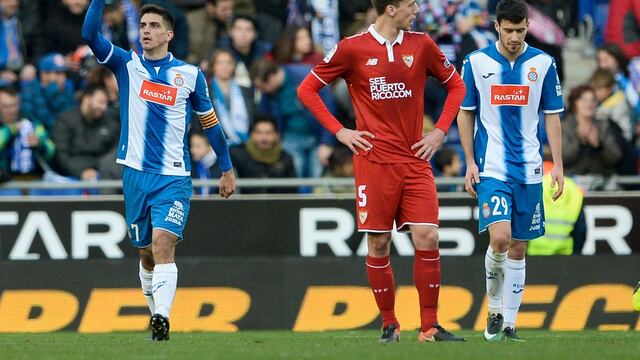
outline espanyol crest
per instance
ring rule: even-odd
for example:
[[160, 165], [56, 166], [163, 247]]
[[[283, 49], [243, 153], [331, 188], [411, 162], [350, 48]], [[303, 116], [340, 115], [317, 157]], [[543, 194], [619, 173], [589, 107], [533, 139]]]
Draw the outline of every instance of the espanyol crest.
[[412, 66], [414, 58], [413, 55], [402, 55], [402, 58], [405, 64], [410, 68]]
[[527, 79], [531, 82], [535, 82], [537, 81], [539, 77], [536, 71], [536, 69], [537, 68], [534, 67], [530, 68], [530, 72], [527, 75]]

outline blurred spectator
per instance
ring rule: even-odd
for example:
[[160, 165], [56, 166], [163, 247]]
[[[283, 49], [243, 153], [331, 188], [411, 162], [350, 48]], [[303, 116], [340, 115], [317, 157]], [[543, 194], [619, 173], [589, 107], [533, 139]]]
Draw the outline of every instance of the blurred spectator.
[[11, 180], [31, 180], [41, 178], [44, 171], [47, 167], [46, 162], [53, 158], [55, 150], [55, 145], [50, 139], [43, 125], [37, 121], [20, 117], [20, 99], [15, 91], [8, 88], [0, 88], [0, 179], [4, 181]]
[[[436, 171], [435, 174], [440, 177], [449, 178], [457, 177], [461, 176], [462, 165], [461, 158], [457, 151], [448, 147], [444, 147], [434, 155], [433, 162]], [[438, 179], [436, 179], [437, 191], [440, 192], [454, 192], [462, 190], [461, 186], [444, 184], [440, 185], [438, 184]]]
[[[40, 58], [45, 52], [44, 40], [42, 34], [42, 6], [40, 1], [22, 0], [18, 0], [19, 4], [19, 9], [18, 16], [21, 35], [24, 41], [24, 45], [26, 50], [26, 59], [31, 77], [24, 80], [29, 80], [35, 78], [36, 72], [35, 66]], [[23, 67], [23, 75], [24, 73], [25, 69]]]
[[37, 79], [30, 81], [25, 81], [21, 82], [20, 96], [22, 100], [21, 112], [28, 118], [36, 121], [44, 125], [48, 131], [52, 131], [55, 120], [58, 114], [75, 106], [76, 102], [72, 83], [68, 81], [66, 73], [68, 69], [62, 55], [58, 53], [51, 53], [42, 57], [38, 65], [39, 75]]
[[603, 69], [598, 69], [591, 75], [591, 85], [595, 92], [598, 103], [596, 111], [596, 119], [602, 121], [610, 120], [617, 124], [622, 131], [623, 137], [627, 142], [631, 142], [633, 138], [633, 125], [630, 108], [625, 100], [624, 94], [617, 88], [614, 76], [611, 72]]
[[253, 0], [255, 8], [254, 18], [256, 23], [256, 28], [263, 30], [259, 34], [261, 39], [272, 45], [276, 42], [278, 35], [281, 33], [287, 18], [288, 5], [290, 1], [302, 2], [299, 0]]
[[[299, 101], [296, 94], [297, 88], [305, 77], [311, 70], [311, 66], [302, 64], [283, 66], [279, 66], [268, 60], [260, 60], [251, 68], [251, 78], [255, 87], [262, 92], [262, 97], [259, 107], [260, 111], [274, 115], [278, 120], [278, 126], [283, 138], [283, 148], [293, 156], [296, 168], [300, 177], [317, 177], [321, 176], [323, 166], [328, 165], [328, 159], [331, 153], [331, 147], [334, 143], [334, 137], [318, 123]], [[335, 113], [335, 102], [327, 86], [320, 92], [321, 96], [331, 111]]]
[[[324, 177], [331, 178], [353, 178], [354, 174], [353, 158], [354, 154], [349, 148], [342, 144], [337, 144], [329, 159], [329, 164], [326, 169]], [[314, 192], [317, 193], [355, 193], [355, 186], [353, 182], [349, 185], [335, 185], [316, 188]]]
[[234, 74], [236, 66], [233, 55], [229, 50], [219, 49], [214, 52], [210, 62], [211, 69], [210, 86], [209, 92], [213, 105], [230, 145], [241, 144], [247, 141], [249, 134], [249, 127], [253, 117], [254, 107], [253, 90], [247, 87], [241, 86], [234, 80]]
[[[262, 115], [257, 117], [251, 128], [250, 137], [246, 144], [237, 146], [231, 148], [231, 155], [235, 170], [239, 178], [291, 178], [296, 176], [293, 159], [282, 147], [276, 123], [274, 119]], [[297, 192], [297, 188], [280, 188], [266, 187], [264, 188], [241, 188], [241, 193], [245, 194], [268, 193], [282, 193]]]
[[102, 87], [106, 90], [109, 103], [109, 111], [114, 112], [114, 116], [119, 117], [119, 97], [117, 80], [113, 72], [105, 66], [96, 66], [90, 70], [87, 77], [87, 85], [97, 85]]
[[595, 91], [590, 86], [582, 85], [573, 89], [569, 96], [569, 112], [562, 122], [563, 152], [563, 161], [566, 175], [600, 175], [609, 176], [615, 173], [615, 164], [621, 159], [622, 153], [612, 130], [610, 121], [596, 121], [595, 116], [597, 101]]
[[[202, 130], [194, 130], [190, 132], [190, 148], [189, 146], [191, 157], [191, 178], [198, 179], [205, 181], [220, 178], [222, 174], [217, 163], [217, 157], [210, 145], [206, 136]], [[204, 196], [208, 195], [215, 190], [207, 186], [202, 186], [198, 192]]]
[[580, 255], [587, 237], [587, 227], [583, 204], [583, 192], [571, 177], [564, 177], [564, 189], [561, 197], [554, 201], [553, 194], [557, 191], [557, 187], [551, 187], [551, 176], [549, 172], [552, 165], [545, 162], [545, 174], [543, 178], [543, 200], [545, 220], [545, 235], [528, 243], [527, 250], [527, 255]]
[[74, 56], [75, 53], [86, 46], [81, 37], [81, 30], [89, 0], [64, 0], [58, 1], [42, 2], [48, 4], [44, 13], [44, 23], [42, 27], [48, 30], [43, 32], [46, 53], [56, 52], [63, 54], [67, 66], [71, 71], [75, 72], [79, 71], [80, 67], [78, 56]]
[[[61, 175], [74, 177], [85, 181], [98, 179], [103, 177], [99, 174], [99, 165], [105, 155], [109, 156], [113, 148], [118, 145], [119, 127], [117, 120], [112, 117], [106, 117], [108, 101], [106, 89], [96, 85], [90, 85], [84, 92], [80, 101], [80, 106], [59, 115], [53, 133], [53, 140], [56, 146], [56, 153], [55, 157], [58, 171]], [[114, 158], [110, 156], [112, 163]]]
[[307, 0], [310, 4], [312, 8], [311, 31], [314, 42], [319, 46], [323, 53], [328, 54], [340, 40], [338, 6], [338, 0]]
[[309, 30], [308, 28], [293, 25], [286, 28], [280, 35], [272, 52], [272, 56], [274, 61], [279, 64], [302, 63], [304, 64], [315, 65], [323, 60], [323, 54], [317, 51]]
[[115, 45], [127, 50], [133, 50], [140, 53], [142, 49], [139, 37], [139, 14], [137, 9], [131, 0], [112, 0], [110, 4], [105, 4], [103, 27], [102, 33], [104, 37]]
[[174, 4], [175, 0], [141, 0], [141, 6], [147, 4], [154, 4], [162, 7], [168, 10], [173, 15], [175, 23], [174, 26], [174, 36], [169, 45], [169, 50], [173, 55], [175, 57], [181, 59], [186, 59], [188, 54], [189, 41], [190, 31], [188, 22], [183, 11], [179, 7]]
[[230, 30], [228, 35], [220, 39], [218, 44], [218, 48], [228, 49], [232, 52], [237, 63], [235, 78], [241, 86], [251, 87], [251, 80], [249, 76], [249, 70], [255, 61], [265, 56], [271, 49], [271, 45], [258, 39], [258, 34], [255, 20], [250, 16], [242, 14], [237, 14], [232, 21]]
[[607, 19], [607, 25], [605, 31], [605, 42], [614, 43], [621, 47], [628, 59], [640, 56], [640, 1], [636, 0], [611, 0], [609, 8], [609, 15]]
[[[470, 53], [478, 49], [483, 48], [493, 43], [497, 40], [494, 32], [488, 30], [487, 27], [489, 24], [486, 12], [481, 11], [480, 7], [472, 6], [464, 6], [455, 16], [455, 28], [458, 35], [459, 36], [456, 56], [457, 59], [464, 59]], [[461, 60], [456, 63], [457, 69], [461, 69]]]
[[[0, 82], [6, 84], [11, 84], [16, 83], [24, 65], [30, 61], [29, 56], [31, 55], [27, 50], [27, 44], [23, 32], [22, 20], [19, 11], [19, 0], [0, 0], [0, 65]], [[31, 78], [35, 76], [34, 68], [31, 65]]]
[[636, 118], [640, 113], [640, 96], [628, 77], [628, 68], [629, 62], [622, 50], [617, 44], [606, 43], [598, 48], [596, 55], [597, 63], [599, 68], [609, 71], [614, 75], [618, 89], [622, 90], [628, 103], [634, 111]]
[[234, 0], [207, 0], [205, 6], [204, 19], [196, 21], [197, 26], [193, 26], [192, 22], [190, 22], [189, 54], [186, 60], [196, 65], [202, 61], [208, 61], [208, 57], [216, 47], [218, 40], [223, 36], [227, 34], [229, 25], [233, 15]]
[[528, 44], [545, 52], [555, 59], [558, 76], [561, 82], [564, 82], [564, 62], [562, 49], [566, 42], [566, 39], [563, 30], [558, 26], [553, 17], [546, 14], [539, 10], [534, 6], [528, 5], [529, 22], [530, 23], [526, 38]]
[[363, 28], [368, 27], [369, 24], [362, 24], [367, 16], [368, 11], [372, 8], [370, 0], [353, 0], [349, 1], [339, 1], [339, 7], [338, 11], [339, 15], [339, 27], [342, 37], [350, 35], [349, 31], [354, 25]]

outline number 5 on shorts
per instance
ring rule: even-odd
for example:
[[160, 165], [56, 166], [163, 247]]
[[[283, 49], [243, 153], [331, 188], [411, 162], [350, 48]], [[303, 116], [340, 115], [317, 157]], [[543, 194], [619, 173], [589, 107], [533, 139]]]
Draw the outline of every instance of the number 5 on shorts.
[[367, 197], [365, 193], [364, 192], [366, 188], [366, 185], [360, 185], [358, 188], [357, 196], [358, 198], [358, 206], [361, 207], [365, 207], [367, 203]]

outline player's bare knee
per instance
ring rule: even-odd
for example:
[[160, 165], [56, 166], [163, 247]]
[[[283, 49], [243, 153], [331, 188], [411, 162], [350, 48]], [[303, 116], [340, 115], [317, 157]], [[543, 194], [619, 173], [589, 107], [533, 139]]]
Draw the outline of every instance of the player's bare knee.
[[369, 233], [367, 236], [369, 256], [380, 257], [388, 256], [390, 252], [390, 234], [373, 234]]
[[160, 264], [173, 262], [173, 256], [175, 244], [175, 240], [168, 236], [157, 236], [152, 241], [152, 249], [154, 262], [157, 264]]
[[490, 243], [493, 250], [500, 253], [506, 252], [509, 248], [510, 244], [510, 234], [501, 232], [496, 232], [491, 234]]
[[419, 250], [434, 250], [438, 248], [438, 244], [439, 238], [438, 232], [436, 228], [431, 226], [419, 229], [412, 229], [412, 238], [415, 248]]

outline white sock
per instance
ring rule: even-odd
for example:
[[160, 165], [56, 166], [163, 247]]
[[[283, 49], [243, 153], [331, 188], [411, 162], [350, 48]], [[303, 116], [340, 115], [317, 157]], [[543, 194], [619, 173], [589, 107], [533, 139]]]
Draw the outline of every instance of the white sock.
[[488, 298], [488, 308], [490, 313], [495, 314], [501, 314], [502, 310], [504, 273], [505, 263], [507, 256], [507, 252], [501, 253], [494, 252], [490, 245], [485, 256], [486, 287]]
[[155, 305], [155, 313], [164, 316], [168, 318], [177, 287], [177, 276], [178, 270], [175, 263], [169, 263], [165, 264], [156, 264], [153, 273], [152, 288]]
[[139, 268], [139, 276], [143, 293], [147, 302], [149, 309], [151, 314], [153, 314], [155, 310], [155, 305], [153, 296], [152, 291], [152, 283], [153, 271], [149, 271], [144, 268], [140, 261]]
[[526, 273], [526, 264], [525, 259], [519, 260], [507, 259], [506, 262], [504, 288], [503, 286], [504, 302], [504, 319], [503, 328], [510, 327], [515, 328], [516, 319], [519, 308], [521, 304], [524, 289]]

